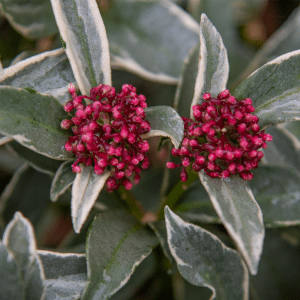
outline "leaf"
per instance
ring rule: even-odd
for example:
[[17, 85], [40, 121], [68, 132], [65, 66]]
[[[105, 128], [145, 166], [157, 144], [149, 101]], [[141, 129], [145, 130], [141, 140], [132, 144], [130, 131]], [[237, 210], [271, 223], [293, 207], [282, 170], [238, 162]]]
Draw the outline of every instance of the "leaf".
[[86, 220], [90, 211], [95, 203], [101, 190], [102, 190], [104, 186], [106, 181], [109, 177], [111, 173], [109, 171], [105, 171], [102, 175], [95, 175], [93, 167], [88, 167], [84, 165], [81, 165], [81, 173], [78, 173], [73, 184], [72, 191], [71, 209], [72, 221], [75, 232], [79, 233], [82, 226]]
[[7, 247], [8, 251], [12, 253], [15, 259], [17, 265], [21, 273], [21, 281], [23, 289], [25, 293], [25, 299], [32, 300], [36, 299], [39, 300], [43, 299], [45, 290], [44, 281], [45, 277], [42, 264], [36, 252], [36, 242], [34, 234], [34, 230], [28, 219], [24, 218], [20, 212], [16, 212], [12, 221], [7, 226], [3, 235], [3, 244]]
[[193, 98], [194, 93], [197, 74], [198, 70], [199, 52], [199, 45], [192, 49], [184, 63], [180, 76], [179, 80], [179, 84], [178, 84], [174, 101], [174, 109], [179, 112], [182, 117], [190, 118], [190, 109]]
[[0, 139], [0, 146], [4, 145], [14, 140], [12, 139], [14, 138], [3, 136], [1, 136]]
[[58, 198], [61, 195], [70, 187], [74, 180], [76, 175], [72, 171], [71, 165], [73, 164], [73, 161], [67, 161], [63, 163], [62, 163], [58, 169], [53, 179], [50, 191], [50, 199], [55, 202]]
[[45, 281], [46, 290], [45, 297], [46, 300], [55, 299], [59, 299], [70, 300], [79, 299], [83, 292], [84, 288], [87, 283], [87, 268], [85, 254], [63, 253], [39, 250], [38, 253], [44, 267], [46, 280]]
[[16, 211], [20, 211], [35, 226], [39, 221], [43, 212], [45, 211], [49, 197], [49, 191], [51, 183], [51, 179], [48, 175], [38, 172], [26, 164], [24, 164], [15, 173], [10, 181], [6, 186], [0, 198], [0, 217], [6, 224], [12, 219]]
[[37, 153], [29, 149], [14, 141], [13, 141], [8, 144], [5, 146], [9, 149], [10, 149], [16, 153], [22, 158], [26, 160], [33, 168], [40, 172], [51, 175], [54, 175], [56, 171], [61, 164], [61, 161], [52, 159], [43, 155]]
[[31, 57], [32, 56], [34, 56], [36, 54], [35, 51], [29, 50], [25, 50], [27, 51], [24, 51], [19, 54], [11, 61], [10, 66], [10, 67], [21, 61]]
[[157, 244], [157, 240], [154, 235], [141, 226], [133, 217], [122, 210], [116, 210], [99, 214], [95, 219], [91, 226], [87, 239], [86, 253], [88, 264], [88, 279], [89, 283], [85, 290], [82, 300], [93, 299], [101, 300], [107, 299], [127, 283], [137, 266], [151, 253], [152, 249]]
[[230, 299], [235, 300], [248, 299], [248, 273], [246, 267], [237, 252], [227, 247], [215, 236], [198, 226], [184, 222], [182, 219], [175, 214], [166, 205], [165, 210], [165, 217], [166, 221], [169, 246], [172, 254], [176, 261], [180, 273], [186, 280], [194, 285], [207, 287], [212, 290], [212, 295], [210, 299]]
[[155, 81], [167, 84], [176, 84], [178, 80], [182, 64], [190, 50], [199, 42], [198, 32], [199, 28], [198, 24], [194, 21], [190, 15], [176, 5], [169, 1], [111, 0], [108, 8], [102, 7], [102, 14], [107, 32], [112, 62], [112, 66], [126, 70], [135, 74], [147, 80]]
[[63, 160], [67, 159], [68, 155], [64, 149], [64, 145], [70, 135], [69, 131], [61, 129], [60, 122], [70, 116], [64, 111], [60, 103], [53, 96], [40, 94], [39, 93], [33, 94], [23, 89], [4, 86], [0, 86], [0, 132], [4, 134], [12, 137], [18, 142], [24, 146], [36, 152], [51, 158]]
[[21, 283], [21, 276], [20, 271], [13, 256], [9, 253], [5, 246], [0, 242], [0, 281], [1, 285], [0, 292], [0, 298], [4, 300], [15, 299], [24, 299], [24, 295]]
[[289, 166], [300, 172], [300, 163], [299, 146], [300, 144], [296, 137], [291, 134], [287, 129], [278, 126], [273, 128], [273, 127], [267, 128], [266, 132], [272, 135], [273, 141], [269, 143], [267, 148], [263, 150], [264, 154], [264, 158], [268, 164], [278, 165]]
[[300, 293], [299, 284], [300, 268], [299, 249], [299, 245], [292, 245], [283, 240], [278, 233], [273, 230], [266, 230], [266, 235], [263, 255], [262, 256], [258, 273], [256, 276], [251, 277], [251, 285], [250, 294], [253, 299], [273, 300], [292, 299], [290, 300], [299, 298]]
[[129, 300], [133, 298], [133, 297], [140, 288], [147, 280], [151, 276], [155, 273], [156, 267], [156, 262], [154, 254], [151, 254], [143, 260], [140, 265], [138, 265], [128, 282], [115, 294], [109, 299], [114, 300]]
[[68, 85], [71, 83], [75, 84], [75, 79], [68, 59], [64, 50], [62, 48], [42, 53], [21, 61], [7, 68], [5, 68], [3, 73], [0, 77], [0, 85], [7, 85], [15, 87], [26, 87], [34, 89], [38, 92], [54, 96], [58, 99], [61, 104], [64, 104], [71, 99], [71, 97], [68, 91]]
[[177, 269], [176, 262], [171, 253], [169, 247], [167, 237], [167, 232], [166, 225], [165, 221], [162, 219], [155, 222], [149, 223], [148, 225], [152, 228], [158, 239], [165, 255], [169, 261], [170, 265], [170, 269], [168, 270], [168, 274], [173, 274], [177, 272]]
[[97, 86], [101, 83], [111, 85], [111, 75], [109, 51], [105, 28], [98, 8], [95, 0], [79, 1], [81, 0], [51, 0], [51, 2], [56, 21], [62, 38], [66, 44], [66, 53], [68, 57], [77, 83], [83, 95], [89, 95], [91, 88]]
[[144, 110], [146, 114], [146, 120], [148, 120], [151, 126], [151, 130], [149, 133], [142, 135], [144, 139], [155, 136], [164, 136], [169, 137], [176, 148], [178, 148], [183, 138], [184, 130], [184, 123], [179, 115], [174, 109], [169, 106], [156, 106], [152, 107], [149, 107]]
[[205, 188], [218, 215], [229, 234], [235, 242], [243, 257], [252, 275], [256, 274], [263, 246], [264, 232], [264, 227], [262, 213], [252, 194], [251, 190], [246, 181], [234, 175], [231, 179], [226, 181], [212, 178], [202, 172], [199, 172], [200, 179]]
[[191, 117], [192, 115], [192, 106], [200, 103], [202, 95], [205, 93], [210, 93], [215, 98], [219, 93], [225, 89], [227, 83], [229, 71], [229, 66], [226, 48], [224, 46], [221, 36], [205, 14], [201, 14], [200, 31], [200, 50], [198, 68], [198, 72], [195, 85], [195, 89], [191, 107]]
[[286, 122], [296, 121], [300, 119], [299, 116], [300, 108], [298, 103], [298, 99], [300, 94], [299, 80], [300, 76], [300, 50], [298, 50], [281, 56], [259, 68], [240, 84], [238, 86], [234, 92], [234, 96], [239, 99], [247, 98], [251, 98], [256, 109], [255, 113], [259, 118], [259, 124], [261, 128]]
[[35, 39], [41, 37], [57, 33], [57, 28], [53, 14], [51, 8], [49, 1], [45, 0], [31, 0], [30, 2], [26, 1], [18, 0], [0, 0], [1, 8], [4, 12], [5, 16], [10, 23], [13, 28], [19, 32], [24, 36], [31, 39]]
[[290, 167], [284, 166], [266, 165], [260, 167], [256, 170], [254, 170], [254, 175], [253, 179], [249, 184], [253, 193], [263, 212], [265, 225], [270, 227], [283, 226], [291, 226], [300, 224], [300, 176]]
[[205, 189], [200, 181], [196, 180], [193, 183], [183, 195], [180, 200], [179, 205], [175, 207], [174, 212], [180, 216], [184, 219], [195, 222], [208, 223], [220, 223], [220, 220], [214, 209], [212, 205], [209, 197]]

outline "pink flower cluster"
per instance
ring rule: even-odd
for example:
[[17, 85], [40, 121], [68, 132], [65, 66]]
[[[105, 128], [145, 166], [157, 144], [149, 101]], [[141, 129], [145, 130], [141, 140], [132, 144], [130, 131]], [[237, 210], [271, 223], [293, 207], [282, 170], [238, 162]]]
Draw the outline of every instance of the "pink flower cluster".
[[228, 90], [223, 90], [216, 99], [206, 92], [203, 96], [203, 104], [192, 106], [194, 119], [183, 118], [185, 131], [181, 149], [172, 148], [172, 155], [181, 158], [181, 163], [168, 162], [167, 167], [171, 169], [182, 166], [180, 177], [182, 181], [186, 181], [188, 177], [186, 169], [191, 163], [193, 169], [198, 172], [203, 169], [206, 174], [213, 178], [227, 178], [231, 175], [238, 174], [245, 180], [250, 180], [254, 177], [250, 170], [257, 168], [259, 162], [263, 156], [263, 152], [257, 149], [267, 147], [266, 141], [272, 141], [272, 136], [261, 131], [258, 124], [259, 118], [252, 114], [255, 110], [252, 104], [252, 100], [248, 98], [238, 101], [235, 97], [231, 96]]
[[[130, 85], [126, 84], [122, 86], [122, 91], [116, 94], [115, 89], [110, 86], [102, 84], [91, 89], [90, 96], [77, 96], [75, 87], [71, 84], [69, 90], [73, 100], [66, 103], [64, 110], [70, 113], [74, 108], [76, 111], [75, 116], [69, 120], [67, 119], [62, 121], [61, 126], [64, 129], [72, 129], [74, 136], [70, 136], [65, 145], [66, 151], [73, 152], [76, 156], [76, 160], [72, 166], [73, 173], [81, 173], [81, 168], [79, 163], [89, 166], [93, 165], [95, 174], [101, 175], [107, 167], [111, 170], [111, 175], [106, 182], [106, 186], [109, 191], [116, 190], [121, 184], [129, 191], [132, 187], [132, 183], [130, 178], [133, 177], [133, 183], [138, 184], [140, 177], [141, 168], [146, 169], [149, 167], [149, 158], [145, 155], [149, 149], [149, 145], [147, 141], [142, 140], [141, 135], [149, 132], [151, 128], [149, 122], [145, 120], [145, 113], [143, 109], [147, 107], [145, 95], [136, 95], [136, 88]], [[89, 99], [91, 103], [87, 105], [83, 103], [83, 99]]]

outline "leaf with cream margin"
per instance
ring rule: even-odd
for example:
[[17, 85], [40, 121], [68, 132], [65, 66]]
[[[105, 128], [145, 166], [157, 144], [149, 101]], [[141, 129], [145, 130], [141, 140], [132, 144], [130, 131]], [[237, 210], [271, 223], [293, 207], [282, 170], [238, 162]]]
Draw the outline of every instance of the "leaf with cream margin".
[[6, 247], [13, 255], [17, 265], [21, 273], [21, 282], [25, 295], [25, 299], [32, 300], [39, 300], [44, 299], [45, 287], [44, 282], [45, 278], [43, 266], [39, 257], [37, 254], [36, 243], [33, 226], [32, 226], [28, 219], [24, 218], [20, 212], [16, 212], [13, 219], [6, 228], [3, 235], [3, 243]]
[[195, 90], [191, 107], [191, 117], [192, 115], [192, 106], [201, 103], [201, 98], [204, 93], [210, 93], [214, 97], [215, 97], [226, 88], [229, 72], [229, 66], [227, 54], [227, 51], [223, 43], [221, 36], [205, 14], [201, 14], [200, 31], [200, 51], [199, 56], [198, 71], [195, 86]]
[[70, 300], [80, 299], [83, 292], [84, 288], [87, 283], [87, 269], [86, 258], [84, 254], [66, 253], [62, 253], [49, 251], [39, 250], [38, 254], [42, 262], [44, 267], [46, 280], [45, 281], [46, 290], [45, 295], [45, 300], [55, 299], [59, 299]]
[[212, 178], [202, 172], [199, 172], [199, 177], [207, 192], [213, 205], [215, 210], [229, 234], [235, 242], [243, 257], [248, 267], [251, 274], [254, 275], [257, 273], [258, 266], [263, 247], [264, 229], [263, 219], [261, 209], [255, 200], [251, 190], [249, 187], [247, 182], [236, 175], [228, 180], [223, 180], [216, 178]]
[[88, 279], [89, 283], [86, 288], [83, 295], [82, 300], [94, 299], [101, 300], [107, 299], [114, 294], [127, 283], [135, 269], [151, 252], [158, 242], [154, 234], [142, 226], [134, 217], [123, 210], [115, 210], [99, 214], [95, 219], [90, 228], [87, 239], [86, 253], [88, 264]]
[[164, 0], [150, 0], [146, 1], [136, 0], [112, 0], [108, 2], [102, 2], [100, 6], [109, 42], [112, 66], [118, 68], [131, 72], [145, 79], [166, 84], [177, 84], [182, 64], [190, 50], [199, 42], [198, 32], [199, 30], [199, 25], [189, 14], [175, 4], [170, 1]]
[[68, 85], [71, 83], [76, 84], [74, 76], [68, 59], [63, 48], [62, 48], [42, 53], [21, 61], [9, 67], [4, 69], [2, 74], [0, 74], [0, 85], [4, 85], [16, 87], [24, 87], [33, 89], [40, 93], [51, 95], [58, 99], [60, 103], [64, 104], [71, 99], [71, 97], [68, 91]]
[[29, 1], [17, 0], [0, 0], [1, 8], [6, 18], [14, 29], [19, 32], [24, 36], [31, 39], [34, 39], [54, 34], [58, 31], [53, 14], [51, 10], [51, 6], [48, 0], [33, 0]]
[[58, 169], [53, 179], [50, 191], [50, 199], [55, 202], [58, 198], [61, 195], [70, 187], [73, 182], [74, 182], [76, 174], [72, 172], [72, 168], [71, 166], [73, 163], [73, 161], [67, 161], [63, 163], [62, 163]]
[[255, 109], [255, 113], [259, 118], [259, 124], [261, 128], [282, 123], [300, 120], [300, 106], [299, 102], [300, 90], [299, 84], [300, 72], [300, 49], [283, 55], [264, 65], [253, 73], [241, 83], [237, 87], [234, 92], [234, 96], [238, 99], [251, 98]]
[[82, 226], [87, 219], [88, 215], [96, 201], [99, 195], [111, 173], [112, 172], [106, 171], [101, 175], [96, 175], [94, 172], [94, 168], [89, 166], [81, 165], [81, 172], [77, 174], [73, 183], [72, 191], [71, 210], [72, 220], [74, 229], [76, 233], [80, 232]]
[[193, 224], [188, 223], [184, 221], [174, 213], [166, 205], [165, 210], [165, 216], [167, 231], [169, 248], [177, 264], [178, 269], [181, 275], [190, 283], [197, 286], [208, 287], [212, 292], [210, 299], [221, 300], [226, 299], [237, 300], [248, 299], [248, 271], [239, 254], [232, 249], [227, 247], [214, 235], [200, 227]]
[[5, 135], [13, 137], [15, 141], [36, 152], [54, 159], [63, 160], [68, 159], [68, 154], [64, 149], [64, 145], [70, 135], [70, 131], [64, 130], [60, 127], [60, 122], [64, 119], [69, 118], [70, 115], [65, 112], [57, 99], [52, 96], [37, 93], [33, 93], [21, 88], [16, 88], [5, 86], [0, 86], [0, 132]]
[[88, 0], [84, 1], [78, 0], [51, 0], [53, 10], [59, 31], [62, 38], [66, 44], [65, 50], [68, 57], [77, 83], [82, 94], [89, 96], [91, 88], [95, 87], [102, 83], [103, 84], [111, 85], [111, 77], [110, 60], [108, 42], [104, 25], [97, 5], [96, 0]]
[[174, 109], [169, 106], [155, 106], [151, 107], [145, 108], [146, 118], [149, 122], [151, 127], [151, 131], [149, 133], [142, 135], [143, 139], [155, 136], [164, 136], [169, 137], [176, 148], [178, 148], [183, 138], [184, 132], [184, 123], [179, 115]]
[[0, 241], [0, 281], [1, 285], [0, 292], [0, 299], [6, 300], [13, 299], [24, 299], [24, 293], [21, 282], [21, 276], [20, 271], [12, 254], [8, 252], [5, 246]]

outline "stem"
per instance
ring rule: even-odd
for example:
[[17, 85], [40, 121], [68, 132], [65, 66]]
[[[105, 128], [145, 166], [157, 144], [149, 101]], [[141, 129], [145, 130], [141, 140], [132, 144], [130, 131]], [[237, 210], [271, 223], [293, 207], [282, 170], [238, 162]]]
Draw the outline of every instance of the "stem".
[[130, 210], [131, 214], [135, 217], [140, 221], [142, 220], [146, 212], [145, 210], [139, 201], [134, 198], [131, 192], [127, 190], [122, 186], [120, 186], [118, 190], [118, 192], [120, 196], [121, 199], [125, 201]]
[[[163, 198], [165, 195], [166, 191], [168, 187], [170, 175], [170, 169], [166, 167], [166, 165], [165, 164], [163, 178], [160, 193], [160, 199], [164, 199]], [[170, 151], [171, 146], [170, 142], [168, 142], [167, 146], [167, 150], [168, 154], [167, 157], [167, 161], [170, 161], [171, 154]]]
[[172, 209], [186, 191], [191, 184], [198, 178], [198, 173], [193, 170], [189, 170], [188, 175], [188, 180], [184, 182], [180, 181], [179, 181], [169, 194], [167, 197], [163, 198], [161, 207], [160, 208], [157, 214], [159, 219], [163, 218], [164, 214], [164, 208], [167, 204], [171, 210]]

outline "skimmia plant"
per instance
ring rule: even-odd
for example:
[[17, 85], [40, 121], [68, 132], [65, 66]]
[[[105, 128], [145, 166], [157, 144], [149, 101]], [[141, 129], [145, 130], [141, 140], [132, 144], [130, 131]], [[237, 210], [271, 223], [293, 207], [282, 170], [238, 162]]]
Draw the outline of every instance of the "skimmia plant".
[[[32, 12], [31, 4], [14, 0], [0, 0], [3, 13], [12, 26], [27, 38], [38, 38], [50, 34], [60, 36], [61, 48], [36, 55], [21, 54], [7, 67], [0, 70], [0, 149], [16, 154], [21, 164], [0, 197], [0, 218], [3, 235], [0, 245], [0, 299], [13, 299], [162, 299], [192, 300], [197, 299], [282, 299], [286, 296], [280, 287], [283, 283], [288, 291], [293, 291], [293, 282], [299, 269], [300, 179], [300, 129], [298, 121], [300, 116], [300, 50], [282, 54], [275, 46], [262, 48], [237, 85], [229, 74], [229, 61], [235, 73], [239, 74], [247, 67], [239, 62], [243, 47], [232, 33], [232, 10], [219, 28], [225, 27], [223, 38], [210, 20], [218, 22], [217, 1], [188, 1], [187, 12], [171, 1], [113, 0], [107, 1], [85, 0], [45, 0], [34, 4], [42, 13]], [[59, 209], [70, 212], [73, 229], [65, 232], [66, 224], [54, 219]], [[272, 273], [287, 271], [289, 275], [280, 283], [272, 281]], [[45, 241], [52, 232], [60, 237], [55, 249]], [[247, 77], [246, 72], [255, 63], [259, 68]], [[296, 12], [284, 27], [296, 22]], [[265, 279], [269, 286], [261, 286]]]

